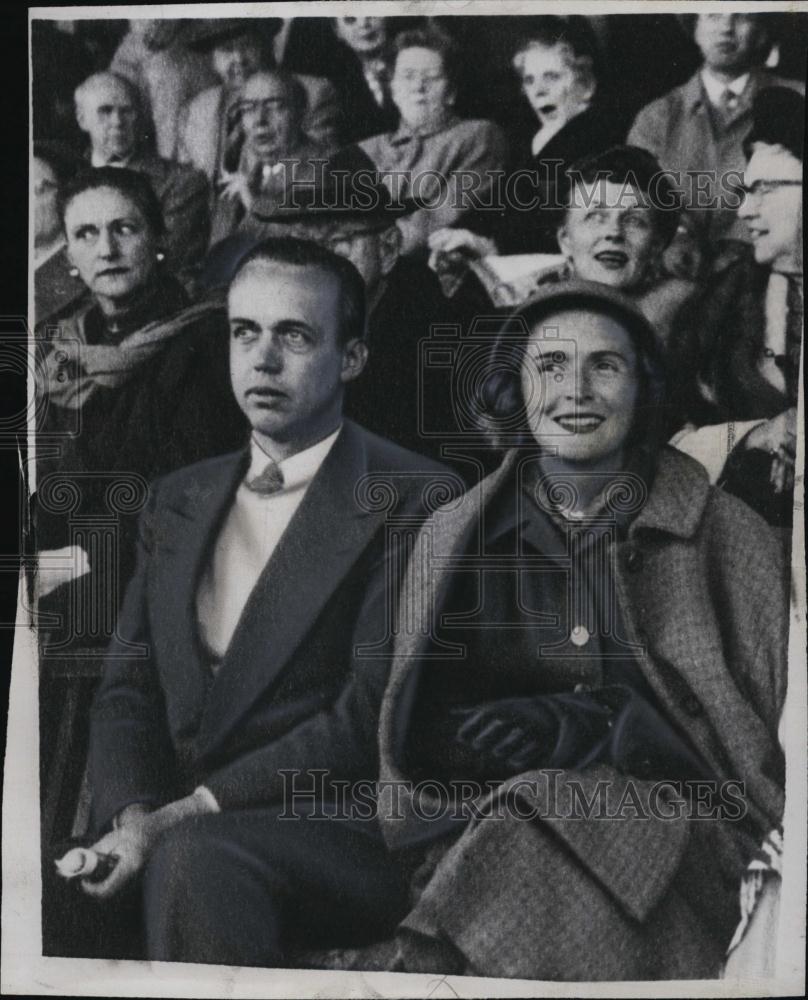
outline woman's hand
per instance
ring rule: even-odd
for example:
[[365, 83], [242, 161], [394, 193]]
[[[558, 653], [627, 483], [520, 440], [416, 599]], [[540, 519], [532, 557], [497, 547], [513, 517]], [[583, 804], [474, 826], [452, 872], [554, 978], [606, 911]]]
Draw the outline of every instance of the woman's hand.
[[477, 259], [481, 257], [496, 254], [497, 250], [492, 240], [477, 235], [466, 229], [458, 229], [446, 227], [435, 231], [428, 237], [428, 244], [431, 254], [460, 252], [469, 259]]
[[88, 555], [80, 546], [74, 545], [50, 550], [44, 550], [39, 553], [37, 559], [36, 591], [38, 598], [45, 597], [58, 587], [71, 582], [90, 572], [90, 564]]
[[743, 441], [744, 448], [768, 451], [773, 455], [770, 475], [770, 481], [776, 494], [786, 492], [793, 487], [796, 452], [796, 408], [793, 407], [759, 425], [747, 434]]

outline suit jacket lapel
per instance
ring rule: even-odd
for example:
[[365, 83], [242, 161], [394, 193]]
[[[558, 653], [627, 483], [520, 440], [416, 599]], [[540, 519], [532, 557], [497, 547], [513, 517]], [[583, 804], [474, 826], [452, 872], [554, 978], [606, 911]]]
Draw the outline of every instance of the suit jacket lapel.
[[358, 508], [353, 494], [357, 481], [368, 470], [364, 443], [356, 426], [346, 423], [253, 589], [210, 692], [199, 733], [199, 751], [208, 753], [218, 746], [251, 705], [278, 677], [330, 598], [384, 520], [384, 513], [367, 513]]
[[198, 725], [211, 675], [208, 665], [203, 661], [197, 628], [196, 597], [199, 580], [215, 543], [221, 522], [242, 477], [250, 453], [246, 450], [227, 457], [212, 473], [209, 468], [187, 480], [179, 497], [160, 508], [160, 521], [157, 525], [155, 587], [156, 620], [162, 623], [160, 634], [154, 638], [161, 652], [159, 660], [172, 732], [179, 738], [191, 735]]

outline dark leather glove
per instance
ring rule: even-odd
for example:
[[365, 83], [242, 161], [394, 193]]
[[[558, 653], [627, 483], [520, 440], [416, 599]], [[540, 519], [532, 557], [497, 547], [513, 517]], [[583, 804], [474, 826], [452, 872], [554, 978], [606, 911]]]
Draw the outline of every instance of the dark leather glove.
[[553, 695], [503, 699], [481, 705], [452, 710], [452, 714], [459, 722], [455, 740], [479, 757], [484, 770], [500, 774], [513, 774], [536, 767], [566, 767], [581, 766], [580, 761], [588, 762], [594, 747], [601, 747], [607, 737], [612, 710], [588, 696], [564, 693]]
[[690, 744], [652, 704], [628, 686], [616, 685], [592, 691], [591, 696], [612, 711], [612, 719], [607, 738], [596, 759], [611, 765], [624, 774], [640, 778], [675, 781], [696, 780], [716, 780], [716, 775]]

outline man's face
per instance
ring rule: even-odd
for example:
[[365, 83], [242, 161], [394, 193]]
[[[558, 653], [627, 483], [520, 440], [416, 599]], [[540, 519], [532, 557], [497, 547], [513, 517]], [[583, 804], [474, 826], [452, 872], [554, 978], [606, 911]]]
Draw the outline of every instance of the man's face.
[[643, 205], [641, 195], [634, 189], [608, 180], [574, 185], [570, 204], [558, 236], [560, 248], [571, 262], [577, 277], [600, 282], [617, 288], [630, 289], [641, 283], [647, 273], [649, 265], [661, 251], [661, 242], [656, 232], [651, 208]]
[[56, 237], [61, 227], [60, 221], [57, 209], [57, 199], [59, 187], [58, 180], [54, 171], [46, 161], [35, 157], [33, 163], [33, 182], [35, 229], [35, 243], [44, 244]]
[[317, 266], [299, 266], [259, 260], [247, 265], [236, 278], [229, 291], [228, 308], [231, 336], [230, 363], [232, 384], [236, 399], [257, 435], [268, 443], [298, 450], [334, 431], [341, 413], [344, 383], [355, 377], [362, 369], [352, 364], [350, 345], [342, 345], [339, 340], [340, 288], [337, 279]]
[[155, 266], [156, 254], [156, 242], [138, 206], [116, 189], [104, 187], [81, 192], [69, 202], [65, 215], [65, 227], [69, 260], [78, 270], [81, 278], [93, 294], [113, 302], [124, 300], [148, 282]]
[[355, 52], [361, 56], [374, 55], [381, 50], [386, 40], [386, 19], [381, 17], [341, 17], [335, 19], [336, 32], [339, 38]]
[[[624, 448], [632, 427], [639, 390], [638, 361], [628, 332], [614, 319], [584, 310], [566, 310], [546, 317], [531, 331], [521, 369], [521, 386], [531, 432], [539, 444], [557, 449], [558, 458], [582, 469], [618, 468], [624, 460]], [[552, 331], [552, 337], [545, 337], [545, 330]]]
[[77, 109], [79, 126], [89, 135], [93, 152], [107, 160], [113, 157], [127, 158], [135, 149], [138, 115], [136, 105], [130, 89], [123, 82], [111, 77], [98, 79], [83, 96]]
[[438, 52], [423, 47], [410, 47], [402, 50], [397, 57], [391, 81], [391, 91], [393, 100], [407, 124], [414, 127], [439, 121], [444, 118], [451, 104], [453, 93], [450, 83], [446, 75], [442, 57]]
[[317, 241], [335, 253], [351, 261], [362, 277], [365, 283], [369, 300], [372, 300], [382, 280], [392, 269], [398, 258], [400, 243], [399, 229], [394, 225], [380, 228], [359, 220], [347, 221], [334, 223], [316, 237]]
[[734, 73], [739, 76], [746, 72], [760, 61], [765, 32], [758, 17], [753, 14], [729, 13], [698, 14], [694, 37], [708, 68], [720, 73]]
[[260, 69], [261, 63], [261, 50], [259, 42], [248, 34], [222, 42], [213, 49], [213, 67], [217, 75], [228, 88], [241, 88], [249, 77]]
[[552, 47], [536, 46], [529, 49], [522, 56], [521, 80], [523, 92], [541, 123], [564, 123], [580, 111], [582, 102], [591, 96], [584, 91], [562, 45]]
[[282, 80], [266, 74], [257, 74], [249, 79], [243, 89], [241, 118], [245, 134], [247, 148], [259, 159], [266, 160], [283, 157], [291, 151], [292, 141], [298, 129], [299, 122], [287, 88]]
[[783, 147], [756, 143], [744, 174], [745, 187], [752, 192], [746, 196], [737, 213], [748, 227], [752, 241], [756, 262], [780, 271], [795, 272], [802, 270], [802, 163]]

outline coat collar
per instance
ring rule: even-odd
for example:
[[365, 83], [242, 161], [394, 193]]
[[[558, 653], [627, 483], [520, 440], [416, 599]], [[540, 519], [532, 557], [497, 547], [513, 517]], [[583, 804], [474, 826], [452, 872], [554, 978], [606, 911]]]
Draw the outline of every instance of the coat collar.
[[207, 755], [216, 749], [256, 699], [266, 692], [281, 673], [327, 603], [383, 523], [386, 512], [369, 512], [356, 505], [355, 488], [369, 469], [365, 441], [358, 427], [346, 420], [340, 435], [318, 470], [299, 507], [255, 585], [210, 690], [199, 731], [199, 749]]
[[[701, 68], [681, 87], [685, 106], [689, 111], [694, 112], [701, 108], [710, 109], [710, 103], [701, 77], [702, 69]], [[749, 73], [749, 78], [743, 92], [739, 97], [738, 110], [739, 114], [750, 107], [753, 98], [759, 88], [762, 80], [765, 76], [765, 71], [754, 67]]]
[[444, 132], [455, 126], [460, 120], [457, 115], [451, 114], [438, 126], [429, 130], [417, 130], [413, 129], [402, 121], [389, 140], [392, 145], [403, 145], [416, 139], [422, 140]]

